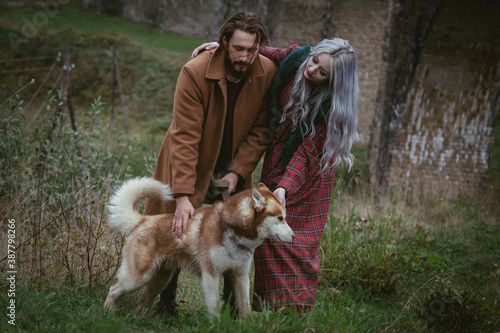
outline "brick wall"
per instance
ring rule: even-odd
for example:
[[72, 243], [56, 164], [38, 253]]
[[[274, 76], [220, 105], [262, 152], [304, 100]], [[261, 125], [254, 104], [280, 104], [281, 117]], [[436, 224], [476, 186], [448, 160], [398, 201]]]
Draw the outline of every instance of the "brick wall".
[[457, 0], [445, 4], [436, 19], [433, 28], [425, 42], [405, 109], [400, 113], [399, 131], [391, 148], [394, 157], [391, 169], [389, 183], [400, 188], [409, 197], [426, 193], [447, 194], [474, 194], [488, 177], [489, 160], [493, 144], [493, 124], [498, 106], [498, 94], [500, 50], [494, 15], [500, 8], [494, 1], [483, 1], [481, 6], [465, 0]]
[[442, 0], [390, 0], [386, 30], [383, 47], [383, 61], [379, 79], [379, 86], [372, 125], [368, 158], [370, 169], [371, 183], [375, 192], [382, 196], [386, 195], [391, 185], [390, 179], [394, 154], [393, 147], [400, 129], [400, 119], [401, 110], [404, 110], [413, 82], [424, 40], [431, 28], [434, 18], [438, 12]]
[[305, 45], [308, 44], [313, 46], [331, 33], [331, 20], [332, 0], [321, 0], [312, 2], [296, 0], [278, 0], [269, 2], [268, 21], [268, 26], [272, 39], [273, 46], [282, 47], [287, 47], [293, 44]]
[[388, 0], [336, 0], [333, 9], [333, 35], [350, 41], [358, 56], [358, 70], [359, 76], [360, 96], [358, 108], [358, 131], [360, 135], [360, 143], [367, 144], [369, 140], [375, 107], [376, 100], [379, 88], [379, 80], [382, 68], [382, 52], [388, 12]]

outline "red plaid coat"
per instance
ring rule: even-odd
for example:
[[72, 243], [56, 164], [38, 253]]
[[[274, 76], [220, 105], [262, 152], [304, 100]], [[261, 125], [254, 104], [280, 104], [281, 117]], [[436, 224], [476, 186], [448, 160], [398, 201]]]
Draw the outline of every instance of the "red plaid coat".
[[[327, 217], [334, 184], [334, 171], [319, 174], [319, 156], [326, 138], [326, 123], [317, 124], [315, 137], [307, 136], [294, 153], [285, 169], [280, 161], [284, 145], [292, 133], [291, 122], [287, 121], [278, 126], [274, 139], [265, 156], [261, 181], [272, 190], [279, 186], [287, 190], [286, 220], [297, 236], [291, 244], [282, 244], [268, 239], [256, 249], [254, 260], [255, 265], [254, 304], [258, 306], [259, 299], [276, 309], [282, 306], [291, 306], [303, 311], [309, 311], [314, 303], [320, 265], [320, 243]], [[300, 46], [294, 45], [287, 49], [280, 49], [265, 47], [261, 49], [261, 53], [271, 59], [278, 65], [293, 50]], [[294, 76], [293, 75], [285, 88], [280, 94], [279, 105], [280, 112], [288, 100]]]

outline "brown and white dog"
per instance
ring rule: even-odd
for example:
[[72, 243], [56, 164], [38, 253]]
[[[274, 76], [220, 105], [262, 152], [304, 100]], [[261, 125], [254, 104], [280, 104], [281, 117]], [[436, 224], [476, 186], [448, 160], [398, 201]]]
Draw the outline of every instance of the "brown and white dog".
[[151, 178], [135, 178], [124, 183], [110, 200], [108, 224], [127, 235], [122, 253], [122, 262], [117, 274], [117, 283], [111, 287], [104, 306], [110, 309], [114, 308], [119, 298], [146, 285], [146, 289], [140, 300], [141, 306], [146, 309], [150, 308], [155, 298], [164, 287], [174, 269], [180, 267], [202, 277], [202, 286], [208, 313], [219, 317], [220, 311], [219, 281], [223, 273], [229, 273], [233, 276], [235, 297], [239, 315], [246, 316], [250, 311], [250, 301], [249, 296], [250, 282], [249, 277], [254, 250], [266, 237], [281, 242], [291, 242], [295, 235], [285, 220], [285, 209], [268, 188], [261, 183], [257, 189], [245, 190], [228, 198], [223, 202], [217, 202], [210, 206], [197, 209], [188, 223], [187, 233], [179, 240], [171, 230], [173, 214], [143, 216], [134, 209], [136, 204], [145, 197], [161, 198], [166, 201], [173, 200], [170, 187]]

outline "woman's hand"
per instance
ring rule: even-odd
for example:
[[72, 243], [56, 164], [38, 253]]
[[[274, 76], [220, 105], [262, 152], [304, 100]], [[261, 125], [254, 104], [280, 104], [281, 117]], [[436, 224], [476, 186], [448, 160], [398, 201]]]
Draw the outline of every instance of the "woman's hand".
[[198, 47], [194, 50], [191, 56], [191, 58], [193, 58], [197, 56], [202, 52], [206, 50], [211, 50], [217, 48], [219, 45], [219, 43], [215, 41], [213, 42], [211, 42], [205, 43]]

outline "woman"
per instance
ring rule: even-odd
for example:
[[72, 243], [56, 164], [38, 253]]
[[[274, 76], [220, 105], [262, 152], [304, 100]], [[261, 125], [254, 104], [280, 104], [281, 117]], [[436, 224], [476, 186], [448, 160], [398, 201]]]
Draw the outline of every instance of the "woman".
[[[264, 304], [274, 309], [286, 307], [302, 312], [311, 310], [314, 304], [320, 265], [320, 242], [327, 219], [334, 183], [334, 167], [342, 162], [352, 167], [353, 157], [350, 152], [352, 144], [357, 138], [357, 111], [358, 91], [356, 54], [348, 42], [339, 38], [322, 40], [316, 47], [294, 45], [286, 49], [263, 47], [259, 52], [274, 61], [280, 67], [271, 87], [272, 100], [269, 113], [280, 122], [270, 124], [276, 134], [266, 154], [263, 166], [261, 181], [268, 186], [286, 207], [287, 221], [297, 236], [291, 244], [282, 244], [267, 239], [255, 252], [254, 307], [258, 311]], [[215, 47], [215, 43], [207, 43], [195, 50], [194, 55], [201, 50]]]

